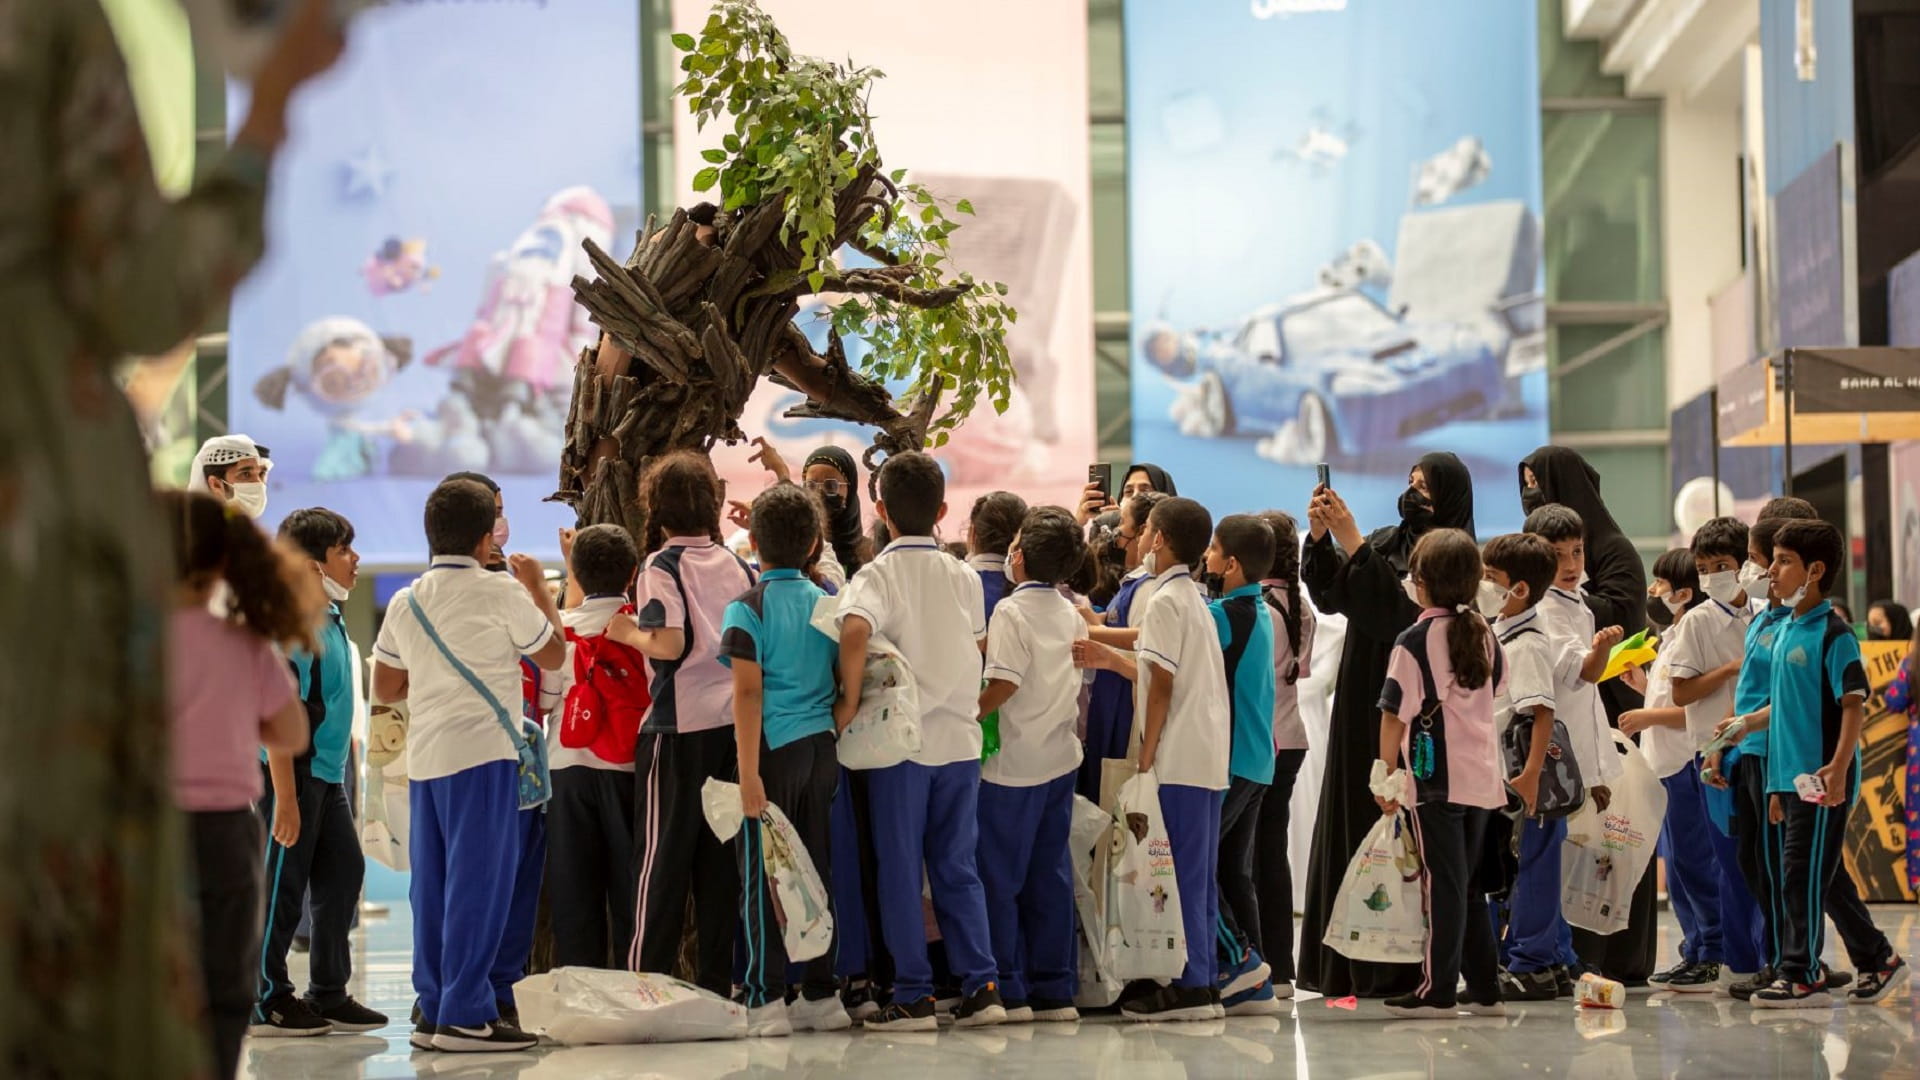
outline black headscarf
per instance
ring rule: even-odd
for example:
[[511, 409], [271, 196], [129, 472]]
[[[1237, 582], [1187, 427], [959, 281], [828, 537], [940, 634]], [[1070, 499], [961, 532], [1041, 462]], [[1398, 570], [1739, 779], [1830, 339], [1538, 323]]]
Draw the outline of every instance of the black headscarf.
[[1525, 470], [1530, 469], [1537, 480], [1539, 503], [1564, 505], [1577, 512], [1584, 523], [1588, 606], [1592, 609], [1597, 627], [1620, 626], [1629, 636], [1647, 624], [1645, 566], [1638, 551], [1606, 507], [1600, 493], [1600, 475], [1579, 453], [1567, 447], [1542, 446], [1523, 460], [1517, 472], [1523, 493], [1523, 503], [1527, 501]]
[[1135, 470], [1146, 473], [1155, 491], [1171, 496], [1178, 496], [1177, 487], [1169, 473], [1158, 465], [1147, 463], [1135, 463], [1128, 466], [1127, 471], [1121, 476], [1121, 485], [1123, 489], [1127, 479]]
[[1369, 545], [1388, 558], [1394, 567], [1403, 573], [1407, 570], [1412, 549], [1419, 537], [1434, 528], [1454, 528], [1475, 536], [1472, 478], [1469, 469], [1454, 453], [1434, 452], [1424, 456], [1416, 463], [1426, 479], [1432, 511], [1431, 521], [1418, 526], [1404, 519], [1401, 524], [1378, 530], [1368, 538]]
[[810, 453], [803, 465], [803, 472], [815, 464], [827, 464], [841, 473], [845, 487], [844, 501], [838, 511], [828, 508], [830, 539], [836, 557], [850, 577], [860, 566], [858, 552], [865, 533], [859, 487], [859, 471], [854, 459], [848, 451], [835, 446], [821, 446]]
[[1871, 606], [1881, 608], [1889, 626], [1889, 633], [1883, 637], [1874, 634], [1869, 627], [1869, 640], [1907, 641], [1913, 637], [1913, 624], [1909, 610], [1902, 605], [1889, 599], [1876, 602]]

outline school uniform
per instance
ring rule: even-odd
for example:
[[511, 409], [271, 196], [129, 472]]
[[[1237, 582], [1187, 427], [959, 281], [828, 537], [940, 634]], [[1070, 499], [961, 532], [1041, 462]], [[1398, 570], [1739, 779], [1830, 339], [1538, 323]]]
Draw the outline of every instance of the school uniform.
[[[1088, 691], [1086, 715], [1085, 751], [1076, 786], [1078, 793], [1096, 804], [1100, 799], [1104, 760], [1126, 758], [1130, 745], [1134, 712], [1134, 683], [1116, 672], [1101, 670], [1096, 672]], [[1142, 584], [1152, 580], [1144, 569], [1137, 568], [1127, 574], [1106, 609], [1106, 625], [1110, 627], [1134, 627], [1145, 614], [1145, 599], [1139, 594]]]
[[980, 643], [987, 635], [981, 580], [975, 571], [946, 555], [932, 537], [902, 537], [894, 541], [851, 581], [840, 598], [839, 619], [857, 615], [896, 646], [916, 679], [921, 707], [921, 751], [899, 765], [867, 771], [879, 914], [885, 943], [894, 965], [893, 1002], [910, 1005], [932, 995], [933, 983], [921, 898], [923, 879], [930, 890], [949, 965], [969, 997], [996, 977], [983, 891], [976, 865], [982, 737], [977, 708], [982, 666]]
[[[823, 884], [832, 890], [830, 817], [837, 779], [833, 707], [837, 694], [837, 644], [810, 624], [814, 605], [825, 593], [795, 569], [773, 569], [726, 608], [721, 637], [721, 664], [758, 664], [762, 676], [760, 779], [769, 803], [781, 809], [798, 833]], [[740, 915], [746, 964], [741, 981], [747, 1007], [754, 1008], [786, 998], [788, 962], [780, 929], [776, 896], [764, 869], [764, 829], [759, 819], [748, 819], [736, 841], [742, 886]], [[809, 1001], [830, 997], [836, 992], [833, 948], [805, 964], [801, 990]]]
[[[287, 955], [310, 891], [312, 914], [308, 996], [321, 1011], [346, 1001], [352, 955], [349, 937], [364, 878], [364, 857], [345, 784], [355, 710], [354, 655], [337, 605], [330, 605], [319, 635], [317, 652], [293, 651], [288, 657], [309, 721], [309, 749], [293, 760], [293, 792], [300, 814], [300, 834], [291, 848], [268, 842], [265, 874], [269, 885], [254, 1023], [266, 1022], [261, 1006], [295, 992], [287, 970]], [[269, 833], [277, 806], [270, 771], [262, 751], [263, 798], [259, 808]]]
[[1223, 656], [1230, 707], [1229, 783], [1222, 804], [1216, 879], [1220, 913], [1216, 932], [1223, 960], [1216, 976], [1250, 967], [1250, 954], [1257, 949], [1261, 910], [1254, 884], [1254, 853], [1260, 808], [1274, 775], [1274, 624], [1259, 584], [1250, 582], [1208, 605]]
[[1480, 1003], [1500, 1001], [1497, 954], [1483, 892], [1472, 887], [1473, 871], [1491, 814], [1507, 804], [1493, 710], [1507, 679], [1503, 647], [1487, 640], [1491, 669], [1487, 683], [1469, 691], [1456, 682], [1447, 640], [1451, 619], [1469, 617], [1430, 607], [1396, 640], [1379, 700], [1380, 709], [1402, 720], [1401, 767], [1411, 769], [1415, 738], [1432, 738], [1432, 771], [1424, 780], [1415, 774], [1414, 830], [1420, 850], [1429, 927], [1418, 999], [1453, 1001], [1463, 975], [1469, 1000]]
[[1311, 657], [1318, 623], [1302, 589], [1297, 641], [1290, 639], [1286, 629], [1287, 583], [1279, 580], [1262, 581], [1263, 598], [1272, 611], [1274, 688], [1273, 719], [1274, 766], [1272, 779], [1257, 817], [1254, 877], [1256, 892], [1271, 899], [1261, 905], [1253, 943], [1270, 965], [1275, 983], [1291, 983], [1295, 976], [1292, 866], [1289, 853], [1290, 811], [1295, 783], [1309, 749], [1307, 731], [1299, 709], [1298, 682], [1311, 677]]
[[1072, 642], [1087, 636], [1086, 624], [1070, 602], [1049, 584], [1029, 582], [1016, 585], [991, 618], [984, 678], [1012, 683], [1017, 690], [998, 710], [1002, 749], [983, 765], [979, 799], [979, 833], [976, 854], [1003, 998], [1013, 1004], [1029, 1001], [1072, 1002], [1078, 989], [1070, 835], [1076, 774], [1083, 753], [1075, 730], [1081, 677], [1072, 662]]
[[730, 989], [740, 882], [732, 853], [706, 825], [699, 792], [710, 777], [732, 782], [738, 773], [733, 731], [731, 673], [719, 658], [722, 624], [727, 604], [754, 584], [744, 561], [707, 537], [674, 537], [649, 558], [636, 586], [637, 625], [643, 630], [678, 629], [686, 636], [683, 651], [675, 660], [652, 660], [651, 702], [636, 744], [635, 858], [638, 864], [634, 936], [628, 966], [640, 972], [672, 973], [679, 953], [688, 898], [691, 891], [698, 941], [694, 982], [724, 996]]
[[[1708, 786], [1703, 793], [1711, 814], [1718, 803], [1726, 819], [1740, 878], [1757, 901], [1760, 915], [1761, 965], [1768, 968], [1778, 963], [1778, 900], [1769, 863], [1767, 836], [1766, 760], [1768, 733], [1763, 730], [1749, 733], [1722, 755], [1721, 769], [1730, 782], [1726, 793]], [[1733, 704], [1734, 715], [1747, 715], [1767, 706], [1771, 699], [1773, 643], [1791, 608], [1776, 604], [1756, 613], [1749, 623], [1744, 642], [1742, 667], [1734, 683]]]
[[[1501, 954], [1507, 968], [1517, 974], [1533, 974], [1557, 966], [1577, 963], [1569, 925], [1563, 918], [1561, 904], [1562, 849], [1566, 836], [1566, 820], [1531, 817], [1519, 823], [1518, 867], [1508, 901], [1507, 932]], [[1543, 708], [1557, 713], [1557, 703], [1565, 694], [1555, 668], [1555, 646], [1547, 632], [1542, 602], [1512, 617], [1502, 617], [1493, 623], [1493, 634], [1500, 643], [1508, 678], [1495, 697], [1495, 732], [1503, 736], [1515, 716]]]
[[519, 657], [540, 650], [557, 631], [511, 577], [487, 572], [472, 558], [436, 555], [426, 573], [393, 598], [374, 649], [377, 662], [407, 672], [411, 716], [407, 750], [410, 809], [411, 900], [414, 922], [413, 983], [425, 1021], [432, 1025], [477, 1028], [499, 1017], [494, 972], [522, 964], [505, 939], [521, 857], [523, 822], [518, 803], [518, 757], [490, 704], [447, 662], [411, 609], [416, 600], [441, 639], [503, 705], [521, 699]]
[[[1697, 753], [1733, 708], [1735, 680], [1729, 680], [1707, 697], [1687, 706], [1685, 729], [1651, 728], [1641, 742], [1668, 792], [1668, 810], [1661, 837], [1670, 901], [1684, 928], [1683, 959], [1690, 963], [1719, 963], [1742, 975], [1756, 972], [1767, 963], [1759, 905], [1740, 876], [1734, 840], [1715, 824], [1709, 811]], [[1749, 605], [1732, 606], [1710, 598], [1684, 613], [1660, 651], [1669, 658], [1671, 679], [1696, 678], [1742, 659], [1753, 614]]]
[[1138, 644], [1139, 659], [1136, 722], [1145, 730], [1146, 707], [1155, 677], [1174, 676], [1173, 692], [1152, 767], [1159, 783], [1161, 806], [1172, 847], [1188, 951], [1187, 963], [1175, 986], [1211, 989], [1216, 985], [1216, 947], [1220, 900], [1217, 872], [1220, 847], [1222, 792], [1228, 788], [1232, 737], [1231, 708], [1217, 626], [1189, 567], [1180, 563], [1157, 575]]
[[1846, 877], [1842, 861], [1847, 816], [1859, 792], [1860, 760], [1858, 746], [1846, 775], [1845, 800], [1833, 807], [1805, 802], [1796, 793], [1795, 778], [1821, 769], [1832, 761], [1840, 735], [1844, 701], [1858, 696], [1862, 705], [1871, 692], [1853, 630], [1824, 599], [1804, 614], [1785, 617], [1774, 639], [1771, 676], [1772, 711], [1767, 730], [1766, 792], [1782, 802], [1785, 820], [1768, 828], [1774, 889], [1779, 901], [1779, 975], [1796, 983], [1817, 984], [1827, 916], [1832, 918], [1852, 961], [1862, 973], [1881, 971], [1891, 963], [1894, 950], [1853, 891], [1840, 893], [1830, 887], [1837, 877]]
[[1557, 683], [1558, 717], [1565, 726], [1586, 786], [1607, 786], [1622, 775], [1625, 770], [1612, 740], [1610, 724], [1596, 684], [1587, 682], [1579, 676], [1595, 635], [1594, 615], [1580, 594], [1552, 586], [1534, 610], [1539, 611], [1541, 628], [1547, 637]]
[[596, 738], [586, 747], [567, 747], [560, 736], [571, 696], [581, 680], [579, 640], [594, 639], [595, 656], [618, 667], [644, 693], [649, 668], [642, 653], [603, 638], [607, 626], [626, 604], [624, 596], [589, 597], [561, 616], [570, 644], [566, 665], [542, 679], [542, 698], [549, 720], [549, 749], [553, 794], [546, 810], [546, 885], [552, 909], [565, 915], [553, 920], [553, 966], [607, 967], [624, 963], [632, 938], [637, 883], [633, 873], [635, 800], [633, 755], [638, 723], [623, 709], [609, 709]]
[[967, 557], [966, 564], [980, 576], [986, 618], [990, 621], [998, 605], [1010, 593], [1011, 583], [1006, 574], [1006, 556], [1002, 554], [975, 553]]

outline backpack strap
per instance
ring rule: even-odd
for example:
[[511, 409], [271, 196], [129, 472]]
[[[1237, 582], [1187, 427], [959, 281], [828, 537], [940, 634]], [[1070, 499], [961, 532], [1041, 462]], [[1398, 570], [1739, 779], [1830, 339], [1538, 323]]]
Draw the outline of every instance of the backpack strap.
[[497, 720], [510, 739], [517, 754], [524, 754], [527, 749], [526, 739], [512, 719], [512, 715], [483, 681], [453, 653], [444, 641], [410, 589], [408, 595], [409, 606], [419, 625], [445, 660], [482, 698], [495, 714]]
[[1424, 698], [1420, 711], [1423, 715], [1430, 705], [1438, 704], [1440, 700], [1435, 676], [1427, 652], [1432, 626], [1431, 620], [1427, 625], [1421, 640], [1421, 647], [1416, 650], [1411, 650], [1421, 675]]

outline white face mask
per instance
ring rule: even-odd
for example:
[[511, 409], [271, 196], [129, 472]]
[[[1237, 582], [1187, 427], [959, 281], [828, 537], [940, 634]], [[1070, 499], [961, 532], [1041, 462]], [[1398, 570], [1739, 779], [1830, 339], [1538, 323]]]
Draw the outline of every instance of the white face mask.
[[1742, 565], [1737, 574], [1737, 580], [1743, 587], [1756, 585], [1766, 580], [1768, 575], [1766, 569], [1753, 561], [1749, 560]]
[[1157, 573], [1156, 566], [1157, 561], [1155, 552], [1149, 551], [1143, 557], [1139, 566], [1149, 575], [1153, 575]]
[[1708, 596], [1723, 604], [1731, 604], [1744, 590], [1737, 571], [1728, 570], [1706, 574], [1701, 577], [1701, 588]]
[[1418, 586], [1413, 578], [1409, 575], [1403, 582], [1403, 589], [1407, 598], [1417, 606], [1424, 607], [1419, 594]]
[[265, 483], [260, 482], [252, 483], [236, 483], [231, 485], [232, 493], [230, 500], [251, 518], [258, 519], [263, 515], [267, 505], [267, 491]]
[[1499, 618], [1512, 595], [1511, 589], [1501, 587], [1491, 580], [1482, 579], [1478, 587], [1476, 606], [1483, 617], [1489, 620]]
[[322, 571], [321, 580], [326, 594], [331, 601], [337, 604], [346, 602], [351, 594], [351, 589], [340, 584]]
[[1678, 598], [1674, 593], [1670, 592], [1659, 597], [1670, 612], [1676, 616], [1681, 614], [1686, 605], [1685, 601]]

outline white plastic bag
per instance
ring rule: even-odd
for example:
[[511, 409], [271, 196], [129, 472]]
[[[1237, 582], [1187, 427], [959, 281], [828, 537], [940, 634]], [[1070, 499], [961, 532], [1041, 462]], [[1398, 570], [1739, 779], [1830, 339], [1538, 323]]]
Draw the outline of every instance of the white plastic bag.
[[1387, 963], [1411, 963], [1423, 960], [1428, 930], [1421, 879], [1422, 865], [1407, 811], [1382, 816], [1370, 830], [1345, 872], [1322, 943], [1352, 960]]
[[565, 967], [521, 979], [514, 987], [514, 996], [524, 1029], [569, 1045], [652, 1043], [744, 1038], [748, 1032], [746, 1008], [695, 986], [661, 974], [576, 967]]
[[[897, 649], [885, 636], [875, 632], [869, 637], [867, 663], [863, 674], [860, 707], [837, 741], [837, 758], [844, 767], [857, 770], [885, 768], [907, 761], [921, 749], [920, 707], [917, 682]], [[810, 623], [833, 641], [839, 641], [838, 598], [822, 597], [816, 603]]]
[[1112, 1005], [1119, 997], [1123, 984], [1111, 975], [1105, 952], [1105, 858], [1096, 857], [1105, 854], [1114, 819], [1086, 797], [1075, 794], [1070, 838], [1074, 875], [1079, 982], [1076, 1004], [1084, 1008], [1100, 1008]]
[[409, 719], [405, 701], [371, 707], [360, 793], [361, 801], [360, 838], [364, 855], [396, 871], [406, 872], [410, 870], [409, 851], [410, 808], [408, 787], [406, 741]]
[[[770, 802], [760, 818], [762, 844], [761, 861], [772, 888], [776, 916], [789, 962], [803, 962], [823, 955], [832, 945], [834, 924], [830, 897], [797, 830], [779, 808]], [[731, 841], [740, 830], [743, 817], [739, 785], [711, 778], [702, 787], [703, 810], [711, 828], [722, 842]]]
[[1623, 753], [1624, 772], [1611, 784], [1611, 800], [1606, 812], [1581, 811], [1580, 844], [1570, 836], [1562, 851], [1562, 912], [1569, 924], [1602, 935], [1612, 934], [1628, 926], [1634, 891], [1651, 864], [1668, 803], [1666, 793], [1638, 748], [1616, 730], [1613, 734], [1615, 748]]
[[1157, 779], [1148, 771], [1137, 775], [1120, 788], [1113, 813], [1106, 884], [1105, 955], [1111, 977], [1122, 981], [1151, 978], [1168, 979], [1179, 977], [1187, 962], [1187, 947], [1174, 862], [1180, 855], [1173, 850], [1160, 803]]

